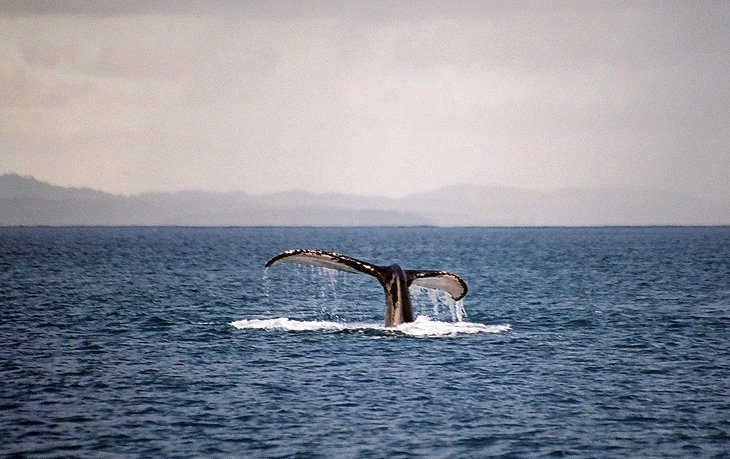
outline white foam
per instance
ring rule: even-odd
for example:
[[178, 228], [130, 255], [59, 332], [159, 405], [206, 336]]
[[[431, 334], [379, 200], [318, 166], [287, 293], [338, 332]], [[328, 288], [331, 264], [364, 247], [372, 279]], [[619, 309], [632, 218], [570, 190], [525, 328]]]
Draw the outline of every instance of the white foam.
[[258, 329], [275, 330], [298, 331], [329, 330], [342, 330], [347, 328], [344, 324], [326, 321], [301, 321], [288, 319], [283, 317], [274, 319], [245, 319], [233, 322], [230, 324], [239, 329]]
[[451, 336], [459, 334], [492, 333], [501, 333], [511, 329], [510, 324], [494, 325], [488, 325], [476, 323], [459, 321], [457, 322], [450, 322], [434, 321], [424, 316], [419, 316], [414, 322], [402, 324], [396, 327], [400, 331], [412, 336]]
[[454, 336], [462, 334], [491, 333], [501, 333], [511, 329], [510, 324], [496, 325], [489, 325], [467, 322], [447, 322], [435, 321], [420, 315], [414, 322], [402, 324], [395, 327], [386, 327], [382, 324], [360, 323], [345, 323], [326, 321], [304, 321], [289, 319], [284, 317], [272, 319], [245, 319], [232, 322], [231, 325], [239, 329], [253, 329], [295, 331], [332, 331], [355, 330], [372, 330], [386, 332], [396, 332], [415, 337], [427, 337]]

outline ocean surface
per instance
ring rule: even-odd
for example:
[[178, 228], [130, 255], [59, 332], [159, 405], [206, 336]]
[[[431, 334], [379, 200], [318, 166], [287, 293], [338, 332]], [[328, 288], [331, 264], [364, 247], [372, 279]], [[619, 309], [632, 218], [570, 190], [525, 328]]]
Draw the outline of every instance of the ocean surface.
[[[0, 228], [0, 455], [4, 457], [434, 457], [457, 458], [508, 457], [730, 457], [730, 228], [187, 228], [91, 228]], [[463, 277], [470, 289], [462, 304], [421, 289], [412, 289], [416, 322], [393, 328], [384, 328], [384, 294], [375, 278], [291, 264], [264, 270], [264, 262], [283, 250], [302, 247], [332, 250], [378, 264], [398, 263], [405, 268], [449, 270]]]

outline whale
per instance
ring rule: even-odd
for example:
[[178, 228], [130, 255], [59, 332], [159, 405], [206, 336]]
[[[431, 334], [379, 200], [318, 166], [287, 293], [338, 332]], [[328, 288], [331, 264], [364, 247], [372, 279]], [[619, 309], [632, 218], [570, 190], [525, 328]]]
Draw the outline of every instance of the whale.
[[385, 295], [385, 326], [390, 327], [414, 321], [412, 306], [409, 291], [411, 285], [444, 291], [457, 301], [463, 298], [467, 292], [467, 285], [461, 278], [450, 272], [434, 270], [418, 270], [402, 269], [398, 264], [384, 265], [378, 265], [362, 261], [339, 253], [321, 250], [303, 249], [293, 249], [282, 252], [266, 262], [265, 267], [269, 268], [282, 263], [293, 263], [320, 267], [353, 273], [365, 274], [375, 277], [383, 287]]

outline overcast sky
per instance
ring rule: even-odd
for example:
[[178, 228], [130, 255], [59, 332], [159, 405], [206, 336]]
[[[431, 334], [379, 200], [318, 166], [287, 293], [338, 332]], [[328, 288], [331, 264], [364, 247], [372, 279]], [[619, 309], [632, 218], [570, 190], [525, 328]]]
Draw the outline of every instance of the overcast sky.
[[569, 187], [658, 188], [705, 197], [730, 197], [730, 1], [590, 2], [395, 2], [184, 2], [173, 0], [152, 2], [10, 1], [0, 2], [0, 173], [13, 172], [65, 186], [85, 186], [116, 193], [194, 189], [259, 193], [288, 190], [331, 191], [396, 197], [459, 183], [517, 186], [546, 191]]

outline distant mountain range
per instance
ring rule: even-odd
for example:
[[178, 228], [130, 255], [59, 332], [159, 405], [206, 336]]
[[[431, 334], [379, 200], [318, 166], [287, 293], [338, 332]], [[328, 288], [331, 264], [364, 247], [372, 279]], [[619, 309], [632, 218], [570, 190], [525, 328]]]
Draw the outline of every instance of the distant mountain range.
[[427, 193], [413, 194], [400, 199], [381, 198], [342, 194], [318, 194], [306, 192], [294, 192], [254, 195], [238, 192], [223, 193], [196, 191], [169, 193], [144, 193], [132, 196], [120, 196], [86, 188], [64, 188], [13, 174], [0, 175], [0, 226], [35, 225], [112, 225], [247, 226], [586, 226], [625, 225], [730, 225], [730, 200], [705, 200], [654, 190], [635, 190], [602, 188], [588, 189], [572, 188], [550, 193], [518, 188], [469, 185], [452, 186]]

